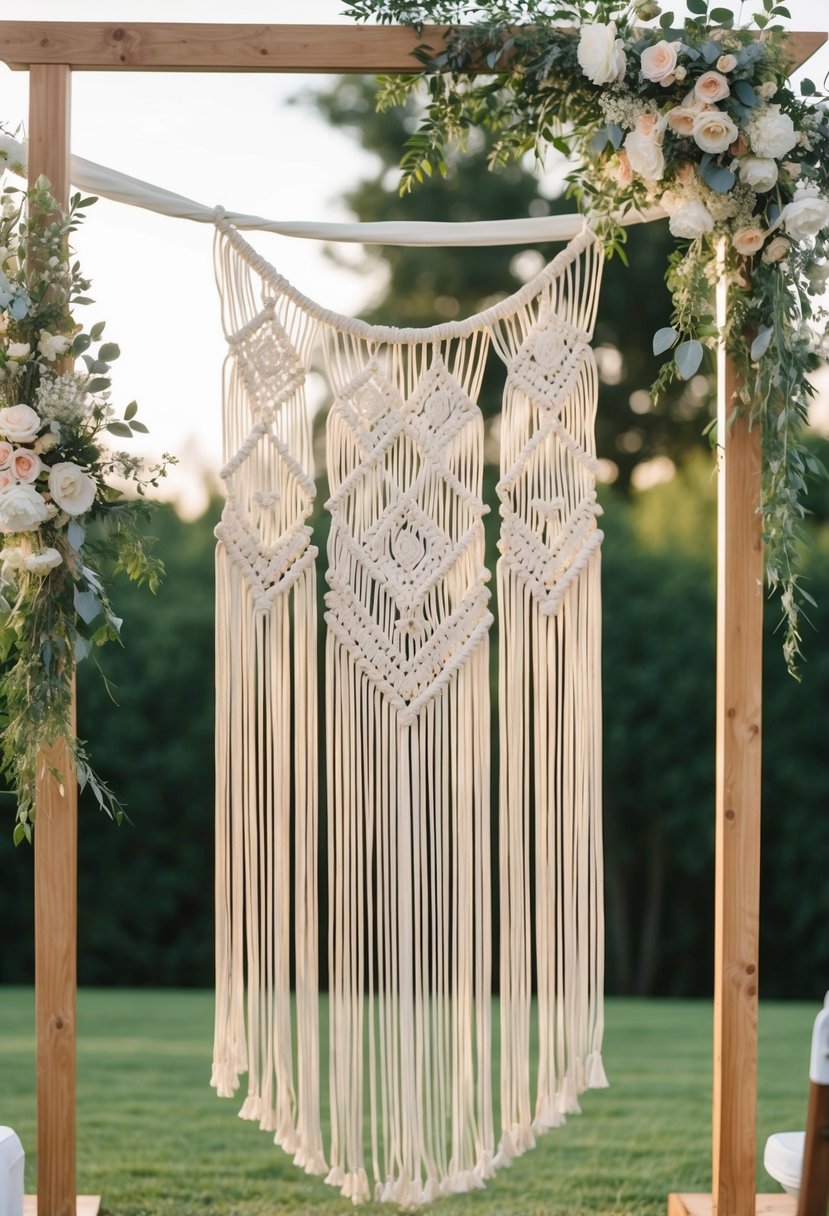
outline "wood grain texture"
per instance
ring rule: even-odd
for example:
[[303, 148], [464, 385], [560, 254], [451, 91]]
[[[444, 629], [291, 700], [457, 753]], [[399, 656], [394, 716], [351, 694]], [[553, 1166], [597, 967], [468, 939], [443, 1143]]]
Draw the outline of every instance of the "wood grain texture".
[[810, 1088], [800, 1193], [797, 1212], [797, 1216], [826, 1216], [829, 1199], [829, 1086], [812, 1083]]
[[[77, 783], [63, 740], [41, 754], [37, 781], [35, 840], [35, 952], [37, 1088], [37, 1170], [38, 1216], [76, 1216], [76, 989], [77, 857]], [[63, 205], [68, 201], [70, 136], [70, 70], [64, 65], [34, 66], [30, 72], [29, 173], [33, 182], [43, 173], [49, 179], [54, 197]], [[59, 782], [50, 769], [62, 774]]]
[[[140, 23], [0, 21], [0, 59], [19, 71], [34, 63], [62, 63], [79, 70], [389, 73], [417, 73], [421, 65], [411, 54], [420, 42], [439, 49], [446, 27], [426, 26], [419, 37], [409, 27], [344, 25], [279, 25], [188, 23]], [[828, 38], [824, 32], [800, 32], [789, 35], [793, 69], [806, 61]]]
[[[675, 1193], [668, 1196], [668, 1216], [713, 1216], [714, 1211], [712, 1194], [704, 1193]], [[756, 1195], [752, 1216], [795, 1216], [797, 1202], [795, 1198], [784, 1193]]]
[[[763, 586], [764, 572], [760, 507], [761, 471], [761, 430], [734, 416], [737, 383], [734, 365], [721, 348], [718, 367], [718, 531], [715, 938], [712, 1187], [714, 1216], [754, 1216], [755, 1204], [760, 832]], [[718, 323], [722, 325], [727, 305], [727, 287], [722, 277], [717, 292]]]

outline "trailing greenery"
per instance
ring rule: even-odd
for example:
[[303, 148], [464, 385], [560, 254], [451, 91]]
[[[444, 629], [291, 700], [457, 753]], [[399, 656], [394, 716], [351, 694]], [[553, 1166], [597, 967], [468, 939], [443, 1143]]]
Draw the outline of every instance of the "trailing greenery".
[[[83, 1193], [102, 1194], [104, 1216], [340, 1216], [349, 1208], [320, 1180], [303, 1174], [266, 1134], [236, 1117], [237, 1103], [218, 1100], [209, 1088], [213, 994], [197, 992], [80, 991], [78, 1007], [78, 1186]], [[710, 1190], [711, 1009], [707, 1003], [609, 1001], [607, 1008], [606, 1056], [611, 1089], [585, 1094], [585, 1115], [544, 1136], [536, 1148], [475, 1195], [445, 1198], [435, 1210], [443, 1215], [522, 1216], [663, 1216], [669, 1190]], [[819, 1005], [760, 1005], [759, 1147], [772, 1131], [805, 1125], [809, 1031]], [[3, 1077], [4, 1117], [20, 1135], [26, 1151], [26, 1191], [35, 1191], [33, 992], [7, 988], [0, 993], [0, 1071]], [[758, 1165], [760, 1190], [778, 1189]]]
[[[731, 8], [688, 0], [690, 15], [681, 25], [654, 0], [500, 0], [413, 2], [409, 0], [350, 0], [344, 11], [356, 19], [408, 23], [422, 31], [427, 20], [452, 26], [441, 47], [423, 43], [417, 52], [424, 74], [385, 82], [380, 105], [397, 105], [423, 82], [427, 93], [423, 119], [402, 150], [402, 191], [449, 167], [448, 148], [482, 126], [496, 134], [490, 162], [496, 168], [532, 152], [542, 161], [551, 146], [576, 159], [568, 186], [610, 254], [624, 255], [623, 217], [632, 209], [664, 208], [678, 246], [666, 274], [673, 299], [672, 321], [654, 335], [654, 353], [672, 352], [654, 386], [657, 394], [675, 377], [690, 380], [720, 336], [735, 361], [741, 387], [731, 407], [762, 428], [764, 463], [762, 501], [769, 586], [779, 591], [785, 621], [784, 654], [793, 673], [800, 656], [801, 612], [811, 600], [799, 573], [799, 544], [808, 476], [824, 472], [802, 445], [801, 431], [813, 390], [808, 379], [820, 356], [827, 315], [815, 303], [826, 280], [829, 243], [829, 133], [823, 93], [807, 79], [798, 98], [787, 84], [785, 6], [766, 0], [750, 21], [740, 26]], [[724, 273], [730, 286], [729, 313], [720, 335], [711, 303], [715, 280]]]
[[[39, 766], [47, 766], [59, 782], [67, 760], [76, 766], [80, 788], [88, 787], [100, 807], [118, 821], [123, 814], [115, 794], [93, 771], [84, 742], [76, 736], [71, 720], [71, 681], [75, 665], [107, 642], [119, 640], [122, 622], [113, 609], [101, 571], [104, 560], [156, 591], [163, 570], [142, 527], [150, 513], [142, 498], [148, 486], [157, 487], [168, 461], [145, 472], [140, 459], [107, 447], [105, 435], [126, 438], [145, 431], [132, 401], [119, 417], [110, 402], [110, 367], [120, 352], [116, 343], [102, 341], [103, 321], [86, 330], [74, 319], [74, 308], [89, 303], [89, 285], [68, 245], [93, 199], [74, 195], [67, 212], [58, 206], [44, 177], [26, 192], [7, 185], [0, 196], [0, 532], [4, 541], [0, 553], [0, 691], [0, 767], [18, 802], [14, 841], [31, 840]], [[23, 149], [12, 137], [0, 132], [0, 171], [6, 162], [22, 173]], [[65, 739], [67, 754], [46, 753]], [[124, 497], [125, 485], [138, 493], [137, 500]]]

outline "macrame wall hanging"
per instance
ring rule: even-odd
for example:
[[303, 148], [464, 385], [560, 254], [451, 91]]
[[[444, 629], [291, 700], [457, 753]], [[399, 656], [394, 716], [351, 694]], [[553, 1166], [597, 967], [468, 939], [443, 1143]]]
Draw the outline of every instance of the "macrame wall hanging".
[[[225, 508], [217, 533], [217, 1001], [213, 1085], [229, 1097], [248, 1073], [241, 1116], [259, 1122], [305, 1171], [321, 1174], [356, 1203], [373, 1197], [409, 1206], [477, 1186], [578, 1108], [578, 1093], [607, 1084], [601, 1064], [603, 944], [600, 798], [599, 563], [594, 438], [596, 371], [590, 344], [602, 266], [601, 251], [586, 228], [522, 290], [476, 317], [423, 330], [383, 329], [327, 312], [292, 289], [224, 219], [217, 220], [216, 263], [229, 348], [224, 392]], [[490, 814], [490, 577], [484, 564], [483, 419], [477, 403], [487, 354], [494, 347], [507, 373], [501, 422], [500, 533], [498, 569], [500, 789]], [[327, 418], [328, 530], [324, 694], [318, 705], [316, 552], [308, 525], [316, 495], [306, 383], [311, 368], [323, 370], [334, 402]], [[493, 938], [498, 954], [499, 1073], [492, 1064]], [[327, 996], [319, 995], [320, 897], [327, 907]], [[318, 822], [318, 770], [324, 761], [326, 822]]]

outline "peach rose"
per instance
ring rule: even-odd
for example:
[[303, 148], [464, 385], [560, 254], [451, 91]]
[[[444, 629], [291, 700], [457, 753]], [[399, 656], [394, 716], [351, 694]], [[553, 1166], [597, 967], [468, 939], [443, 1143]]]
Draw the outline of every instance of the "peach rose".
[[737, 65], [737, 58], [732, 54], [723, 54], [717, 61], [716, 67], [719, 72], [724, 73], [731, 72]]
[[765, 249], [763, 253], [763, 261], [767, 263], [772, 264], [780, 261], [787, 256], [790, 250], [791, 246], [788, 240], [782, 236], [776, 236]]
[[734, 143], [730, 145], [729, 150], [732, 155], [736, 157], [744, 156], [750, 150], [750, 146], [744, 132], [741, 131]]
[[16, 480], [9, 469], [2, 469], [0, 472], [0, 493], [1, 493], [16, 483]]
[[670, 43], [663, 39], [643, 51], [641, 55], [640, 64], [641, 75], [645, 80], [656, 83], [666, 81], [674, 72], [677, 65], [678, 48], [676, 43]]
[[677, 170], [675, 176], [675, 181], [682, 185], [688, 185], [696, 178], [696, 171], [693, 163], [686, 161], [681, 164]]
[[752, 225], [739, 229], [732, 238], [732, 244], [735, 250], [744, 257], [753, 256], [762, 248], [766, 234], [758, 226]]
[[5, 441], [0, 441], [0, 469], [4, 469], [8, 468], [11, 462], [14, 451], [13, 445]]
[[709, 104], [713, 104], [729, 96], [730, 92], [729, 84], [723, 75], [715, 71], [708, 71], [698, 78], [694, 88], [695, 95], [699, 100]]
[[668, 127], [677, 134], [683, 136], [692, 136], [694, 125], [698, 111], [682, 106], [675, 107], [666, 114]]
[[611, 168], [611, 174], [614, 180], [618, 185], [623, 187], [629, 185], [632, 180], [634, 175], [627, 153], [622, 148]]
[[29, 483], [34, 481], [40, 472], [41, 466], [40, 457], [32, 451], [24, 449], [17, 449], [13, 454], [11, 461], [11, 470], [18, 481]]

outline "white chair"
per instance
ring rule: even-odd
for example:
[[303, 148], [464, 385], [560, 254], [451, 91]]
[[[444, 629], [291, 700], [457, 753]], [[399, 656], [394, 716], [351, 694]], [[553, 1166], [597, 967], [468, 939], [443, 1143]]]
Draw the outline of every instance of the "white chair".
[[0, 1126], [0, 1215], [5, 1216], [22, 1216], [23, 1210], [24, 1178], [24, 1152], [20, 1139], [10, 1127]]
[[764, 1164], [766, 1171], [789, 1193], [798, 1197], [797, 1216], [826, 1216], [829, 1199], [829, 992], [823, 1010], [818, 1014], [813, 1029], [810, 1064], [810, 1091], [806, 1131], [777, 1133], [769, 1137], [765, 1147]]

